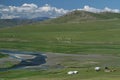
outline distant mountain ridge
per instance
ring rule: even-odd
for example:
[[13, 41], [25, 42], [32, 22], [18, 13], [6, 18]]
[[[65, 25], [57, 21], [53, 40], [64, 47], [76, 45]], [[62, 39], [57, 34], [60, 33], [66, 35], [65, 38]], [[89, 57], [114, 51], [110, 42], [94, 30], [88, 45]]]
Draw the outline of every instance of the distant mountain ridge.
[[97, 13], [89, 12], [80, 10], [77, 10], [70, 12], [64, 15], [57, 18], [40, 17], [35, 18], [31, 19], [23, 18], [7, 19], [0, 19], [0, 28], [5, 27], [11, 27], [19, 25], [32, 24], [30, 23], [41, 22], [43, 24], [49, 24], [56, 23], [54, 24], [67, 23], [79, 23], [89, 21], [93, 21], [104, 20], [119, 19], [120, 19], [120, 13], [107, 12], [103, 12]]
[[95, 13], [91, 12], [83, 11], [76, 10], [76, 11], [71, 12], [58, 18], [52, 19], [44, 22], [47, 23], [78, 23], [86, 21], [90, 21], [103, 20], [116, 19], [120, 19], [120, 13], [106, 12]]
[[25, 18], [21, 18], [7, 19], [0, 19], [0, 28], [7, 27], [11, 27], [21, 25], [29, 24], [42, 21], [49, 19], [48, 17], [36, 17], [38, 18], [29, 19]]

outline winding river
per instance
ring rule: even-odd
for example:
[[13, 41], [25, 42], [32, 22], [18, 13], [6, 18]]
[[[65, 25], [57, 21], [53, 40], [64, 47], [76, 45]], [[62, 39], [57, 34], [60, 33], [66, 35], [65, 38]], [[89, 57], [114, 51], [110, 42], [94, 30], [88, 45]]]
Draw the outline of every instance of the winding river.
[[5, 53], [3, 54], [8, 54], [8, 55], [16, 60], [19, 60], [20, 62], [20, 63], [13, 66], [9, 68], [4, 68], [0, 70], [3, 70], [14, 69], [18, 69], [30, 66], [39, 66], [46, 63], [46, 58], [48, 57], [39, 52], [32, 52], [24, 51], [20, 51], [6, 50], [0, 50], [0, 52]]

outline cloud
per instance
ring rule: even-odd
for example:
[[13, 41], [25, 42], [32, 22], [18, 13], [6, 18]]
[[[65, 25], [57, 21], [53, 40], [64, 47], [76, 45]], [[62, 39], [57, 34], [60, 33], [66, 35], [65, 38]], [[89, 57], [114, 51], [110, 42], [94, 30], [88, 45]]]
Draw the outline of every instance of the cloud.
[[62, 9], [59, 9], [55, 7], [49, 6], [51, 5], [45, 4], [44, 6], [40, 7], [39, 7], [35, 4], [31, 3], [33, 4], [28, 4], [26, 3], [20, 6], [6, 6], [0, 5], [0, 17], [1, 19], [5, 19], [20, 18], [26, 18], [30, 19], [38, 17], [50, 17], [51, 18], [60, 16], [67, 13], [68, 11], [69, 10], [65, 10], [61, 8]]
[[104, 12], [109, 12], [120, 13], [120, 10], [118, 9], [111, 9], [107, 7], [105, 7], [103, 11]]
[[33, 8], [38, 8], [38, 6], [32, 3], [33, 4], [28, 4], [26, 3], [22, 5], [22, 7], [26, 7]]
[[87, 5], [85, 5], [83, 9], [78, 9], [76, 10], [81, 10], [91, 12], [96, 13], [103, 12], [107, 12], [120, 13], [120, 10], [118, 9], [113, 9], [106, 7], [103, 9], [99, 9], [92, 7], [91, 7]]
[[85, 11], [94, 12], [97, 13], [102, 11], [99, 9], [93, 8], [95, 7], [90, 7], [87, 5], [85, 5], [83, 9]]
[[45, 6], [40, 7], [35, 4], [31, 3], [31, 4], [24, 3], [23, 5], [19, 6], [8, 6], [0, 5], [0, 19], [6, 19], [21, 18], [25, 18], [30, 19], [40, 17], [45, 17], [54, 18], [65, 14], [72, 11], [77, 10], [83, 10], [85, 11], [97, 13], [102, 12], [109, 12], [120, 13], [120, 10], [118, 9], [113, 9], [106, 7], [103, 9], [99, 9], [92, 7], [91, 7], [87, 5], [86, 5], [82, 8], [70, 10], [66, 10], [62, 8], [58, 9], [60, 8], [53, 7], [47, 4], [43, 5]]

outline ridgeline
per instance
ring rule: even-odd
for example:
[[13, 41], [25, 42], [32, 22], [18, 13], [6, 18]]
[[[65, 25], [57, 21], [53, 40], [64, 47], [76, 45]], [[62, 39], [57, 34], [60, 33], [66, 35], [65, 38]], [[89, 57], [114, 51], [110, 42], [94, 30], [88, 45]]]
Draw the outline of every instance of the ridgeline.
[[89, 21], [93, 21], [104, 20], [119, 19], [120, 19], [120, 13], [105, 12], [96, 13], [84, 11], [80, 11], [76, 10], [76, 11], [71, 12], [58, 18], [52, 19], [47, 21], [46, 19], [45, 23], [50, 23], [48, 24], [53, 23], [79, 23]]

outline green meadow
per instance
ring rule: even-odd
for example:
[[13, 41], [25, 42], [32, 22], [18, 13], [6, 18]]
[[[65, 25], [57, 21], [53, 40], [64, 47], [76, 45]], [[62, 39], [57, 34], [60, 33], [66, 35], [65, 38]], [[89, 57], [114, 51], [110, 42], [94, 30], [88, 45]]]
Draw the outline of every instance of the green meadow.
[[[54, 54], [58, 53], [60, 54], [67, 53], [67, 55], [71, 55], [75, 54], [80, 55], [88, 55], [89, 57], [91, 58], [75, 56], [74, 55], [74, 59], [72, 56], [68, 57], [63, 57], [62, 55], [62, 60], [61, 60], [60, 56], [51, 58], [49, 60], [57, 62], [57, 61], [65, 67], [64, 69], [56, 69], [52, 68], [47, 70], [26, 69], [20, 70], [12, 70], [0, 72], [0, 80], [74, 80], [120, 80], [120, 62], [119, 64], [120, 56], [120, 20], [118, 19], [109, 20], [93, 21], [92, 21], [77, 23], [65, 23], [57, 24], [53, 23], [49, 24], [42, 23], [32, 24], [21, 26], [14, 27], [10, 28], [1, 28], [0, 31], [0, 49], [18, 50], [25, 51], [35, 51], [46, 52], [50, 52]], [[108, 73], [104, 72], [104, 66], [106, 65], [110, 66], [111, 69], [116, 69], [116, 71], [114, 72], [110, 72]], [[71, 70], [78, 70], [79, 72], [78, 74], [74, 75], [68, 75], [67, 72]], [[94, 66], [102, 66], [102, 70], [99, 72], [94, 71]], [[75, 67], [77, 66], [83, 68], [66, 68], [71, 66]], [[100, 55], [100, 57], [98, 57], [93, 56], [93, 55]], [[91, 57], [89, 55], [92, 55], [93, 57]]]
[[120, 20], [110, 20], [106, 21], [102, 20], [104, 21], [95, 21], [79, 23], [57, 24], [41, 24], [41, 23], [26, 25], [17, 27], [9, 28], [4, 28], [0, 29], [0, 49], [12, 49], [33, 51], [50, 52], [65, 53], [90, 54], [96, 53], [96, 54], [100, 53], [101, 54], [119, 54], [120, 52]]
[[92, 69], [89, 69], [87, 72], [87, 70], [83, 68], [84, 69], [75, 69], [79, 71], [79, 73], [75, 75], [68, 75], [67, 72], [71, 70], [74, 70], [72, 69], [64, 69], [60, 70], [58, 69], [46, 70], [48, 71], [42, 70], [20, 70], [12, 71], [4, 72], [0, 72], [0, 80], [74, 80], [72, 79], [79, 80], [119, 80], [120, 78], [120, 71], [114, 72], [106, 73], [103, 71], [97, 72]]

